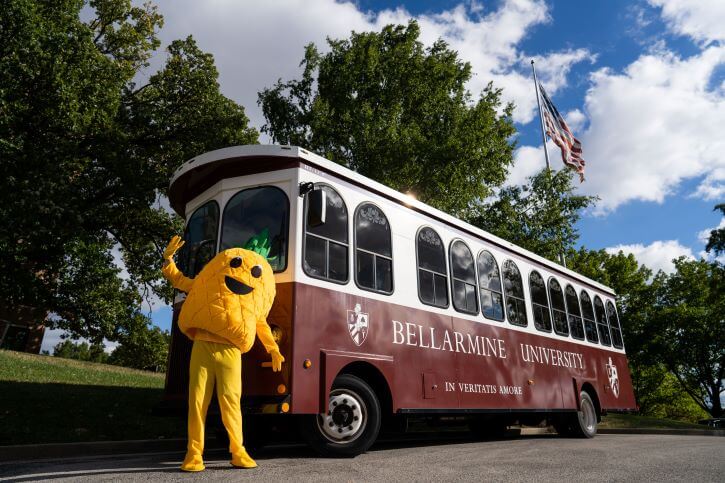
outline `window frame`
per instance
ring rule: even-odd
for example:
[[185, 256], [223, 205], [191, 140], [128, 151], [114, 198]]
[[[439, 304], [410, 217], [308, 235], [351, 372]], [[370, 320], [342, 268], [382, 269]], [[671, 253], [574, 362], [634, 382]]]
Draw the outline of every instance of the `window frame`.
[[[506, 302], [509, 296], [506, 294], [505, 281], [502, 280], [502, 288], [504, 296], [504, 302], [506, 317], [509, 324], [519, 327], [528, 327], [528, 319], [526, 299], [525, 296], [526, 292], [521, 271], [516, 263], [512, 259], [508, 258], [501, 264], [502, 270], [501, 269], [502, 279], [505, 279], [505, 265], [510, 262], [515, 267], [520, 279], [522, 288], [523, 313], [526, 322], [523, 324], [512, 322], [508, 313], [508, 307]], [[519, 297], [513, 297], [516, 301]]]
[[283, 189], [274, 185], [263, 185], [245, 187], [235, 192], [227, 201], [224, 206], [224, 210], [220, 214], [220, 220], [218, 226], [217, 253], [220, 251], [222, 238], [224, 233], [224, 227], [225, 215], [230, 204], [233, 199], [240, 194], [246, 191], [254, 189], [269, 188], [275, 189], [283, 194], [286, 201], [286, 213], [287, 213], [285, 226], [286, 228], [287, 242], [285, 248], [285, 263], [282, 269], [273, 270], [273, 273], [277, 274], [285, 272], [289, 266], [290, 229], [291, 207], [289, 197]]
[[[416, 274], [418, 297], [421, 303], [429, 306], [446, 309], [451, 306], [451, 297], [448, 290], [449, 286], [448, 275], [448, 259], [443, 239], [437, 231], [432, 226], [426, 225], [421, 225], [416, 232], [414, 243], [416, 256]], [[425, 268], [421, 268], [419, 258], [418, 245], [418, 241], [421, 231], [426, 228], [432, 230], [440, 240], [443, 248], [443, 256], [444, 264], [446, 264], [446, 273], [435, 272]], [[446, 283], [444, 285], [446, 288], [446, 305], [440, 305], [433, 303], [429, 303], [423, 300], [421, 295], [420, 270], [424, 270], [433, 274], [445, 275], [446, 279]]]
[[[186, 236], [189, 224], [196, 214], [201, 210], [212, 204], [216, 206], [217, 214], [215, 233], [215, 238], [213, 246], [213, 255], [204, 265], [219, 253], [220, 242], [221, 238], [222, 212], [219, 202], [215, 199], [210, 199], [203, 203], [193, 210], [192, 214], [185, 221], [184, 229], [182, 233], [182, 239], [186, 245]], [[177, 257], [177, 266], [183, 275], [188, 277], [186, 272], [188, 269], [188, 260], [183, 262]], [[203, 268], [202, 266], [196, 273], [194, 277], [200, 273]], [[179, 254], [184, 253], [182, 248]], [[189, 245], [186, 249], [190, 249]]]
[[[459, 238], [453, 238], [448, 245], [448, 253], [449, 279], [451, 298], [450, 302], [454, 309], [458, 312], [470, 315], [478, 315], [480, 312], [479, 293], [476, 260], [473, 255], [473, 252], [463, 239]], [[459, 278], [455, 278], [453, 272], [453, 262], [452, 257], [453, 253], [452, 248], [455, 243], [461, 243], [468, 251], [472, 259], [474, 282], [473, 286], [476, 294], [475, 300], [476, 310], [472, 311], [456, 307], [455, 301], [453, 295], [454, 288], [453, 287], [454, 281], [458, 281], [466, 285], [470, 285], [469, 283]]]
[[325, 254], [326, 272], [329, 273], [329, 242], [333, 242], [347, 247], [347, 258], [346, 262], [347, 268], [347, 275], [346, 280], [342, 281], [309, 273], [305, 267], [305, 260], [307, 245], [306, 241], [307, 235], [307, 218], [309, 205], [305, 196], [303, 206], [302, 231], [302, 250], [300, 263], [303, 271], [308, 277], [340, 285], [347, 285], [350, 280], [350, 219], [347, 203], [344, 198], [336, 188], [328, 183], [320, 182], [313, 183], [314, 188], [323, 187], [329, 188], [336, 192], [342, 201], [347, 215], [346, 229], [348, 242], [344, 243], [321, 236], [313, 234], [310, 235], [326, 242], [326, 252]]
[[[595, 295], [592, 303], [595, 316], [595, 321], [597, 325], [597, 329], [599, 338], [599, 343], [604, 346], [608, 347], [612, 347], [612, 343], [611, 328], [609, 325], [608, 318], [606, 312], [606, 306], [599, 295]], [[597, 315], [596, 306], [596, 300], [599, 299], [602, 304], [605, 319], [604, 323], [599, 322]], [[599, 331], [599, 325], [606, 326], [609, 334], [609, 342], [605, 343], [602, 339], [601, 334]]]
[[[529, 278], [529, 293], [531, 300], [531, 304], [534, 326], [538, 331], [546, 333], [552, 333], [553, 329], [553, 321], [551, 304], [548, 291], [548, 287], [545, 279], [538, 270], [534, 269], [530, 271]], [[535, 305], [540, 306], [542, 305], [534, 302], [534, 298], [532, 293], [532, 289], [531, 278], [534, 273], [538, 275], [541, 279], [543, 286], [544, 291], [547, 302], [546, 308], [549, 315], [550, 328], [548, 329], [540, 328], [537, 326], [535, 312]]]
[[[568, 314], [564, 289], [561, 284], [556, 277], [550, 276], [547, 282], [547, 291], [549, 295], [551, 310], [552, 320], [552, 324], [553, 332], [560, 337], [564, 337], [568, 338], [570, 336], [570, 332]], [[566, 322], [567, 332], [563, 333], [557, 329], [555, 321], [555, 310], [561, 312], [561, 309], [555, 309], [553, 305], [553, 298], [551, 295], [551, 283], [552, 281], [556, 282], [559, 286], [561, 290], [562, 301], [564, 302], [564, 312]]]
[[[618, 315], [618, 310], [616, 306], [616, 303], [611, 300], [607, 300], [604, 306], [605, 308], [605, 313], [607, 316], [608, 322], [610, 329], [611, 340], [613, 348], [623, 350], [624, 346], [623, 337], [620, 319]], [[610, 305], [612, 306], [617, 323], [617, 329], [621, 342], [619, 347], [615, 342], [614, 332], [615, 330], [612, 325], [609, 314], [608, 307]]]
[[[582, 341], [586, 339], [586, 330], [585, 330], [581, 307], [581, 302], [577, 292], [572, 283], [568, 283], [563, 289], [563, 293], [567, 315], [567, 320], [569, 328], [569, 334], [573, 339]], [[571, 319], [572, 315], [569, 308], [569, 303], [567, 299], [566, 291], [570, 286], [577, 301], [578, 306], [580, 315], [578, 317], [580, 321], [582, 333], [581, 337], [576, 336], [572, 330], [572, 323]]]
[[[585, 340], [591, 343], [599, 344], [599, 335], [594, 308], [593, 300], [589, 293], [585, 289], [581, 289], [579, 296], [580, 305], [582, 309], [582, 319], [584, 323], [585, 336]], [[588, 319], [584, 317], [584, 313], [582, 301], [582, 294], [586, 295], [589, 300], [589, 304], [591, 308], [591, 312], [592, 318]], [[594, 325], [594, 332], [596, 336], [596, 340], [592, 340], [588, 337], [586, 327], [586, 320], [590, 320]]]
[[[357, 287], [363, 290], [386, 295], [392, 295], [395, 290], [394, 265], [392, 227], [390, 220], [380, 206], [370, 201], [362, 201], [357, 206], [354, 212], [352, 229], [353, 233], [353, 278]], [[357, 237], [357, 218], [360, 208], [366, 205], [370, 205], [378, 209], [388, 224], [390, 231], [389, 243], [391, 256], [390, 257], [367, 250], [358, 248]], [[379, 290], [372, 288], [362, 286], [358, 281], [357, 260], [357, 251], [359, 250], [373, 256], [373, 279], [377, 285], [376, 270], [377, 272], [377, 256], [389, 260], [391, 264], [391, 290], [387, 291]]]
[[[483, 248], [478, 253], [474, 260], [476, 272], [477, 292], [478, 302], [480, 313], [486, 320], [491, 320], [499, 322], [506, 322], [506, 313], [505, 300], [503, 291], [502, 274], [501, 269], [494, 254], [490, 250]], [[484, 252], [489, 254], [493, 261], [495, 267], [498, 273], [500, 291], [496, 293], [500, 295], [502, 304], [501, 308], [503, 317], [499, 319], [486, 316], [483, 309], [483, 305], [481, 299], [481, 290], [487, 290], [493, 292], [495, 292], [488, 288], [482, 289], [480, 281], [478, 266], [478, 260]]]

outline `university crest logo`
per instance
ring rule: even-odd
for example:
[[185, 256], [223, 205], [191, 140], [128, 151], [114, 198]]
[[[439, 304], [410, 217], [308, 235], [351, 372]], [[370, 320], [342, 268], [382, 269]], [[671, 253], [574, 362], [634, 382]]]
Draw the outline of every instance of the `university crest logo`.
[[606, 368], [610, 386], [614, 395], [618, 398], [620, 391], [617, 367], [613, 363], [611, 357], [610, 358]]
[[362, 313], [360, 304], [356, 304], [354, 310], [348, 310], [347, 315], [348, 327], [350, 335], [353, 341], [357, 346], [361, 346], [364, 342], [368, 334], [369, 322], [369, 318], [368, 313]]

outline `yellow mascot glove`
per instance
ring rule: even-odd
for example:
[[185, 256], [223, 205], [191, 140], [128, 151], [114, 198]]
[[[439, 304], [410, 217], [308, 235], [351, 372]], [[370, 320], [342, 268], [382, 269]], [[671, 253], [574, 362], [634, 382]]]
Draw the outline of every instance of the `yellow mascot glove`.
[[273, 372], [277, 372], [281, 371], [281, 368], [282, 364], [285, 360], [285, 359], [278, 350], [273, 350], [270, 354], [272, 358], [272, 366]]
[[164, 260], [171, 260], [175, 254], [185, 243], [180, 236], [176, 235], [171, 240], [164, 251], [163, 256]]

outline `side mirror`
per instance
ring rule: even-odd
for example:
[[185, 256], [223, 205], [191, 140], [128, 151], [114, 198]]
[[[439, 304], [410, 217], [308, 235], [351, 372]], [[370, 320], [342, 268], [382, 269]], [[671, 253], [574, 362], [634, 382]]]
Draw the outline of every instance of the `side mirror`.
[[327, 195], [325, 191], [320, 189], [314, 189], [306, 195], [307, 200], [307, 223], [309, 227], [314, 227], [319, 226], [325, 223], [326, 219]]

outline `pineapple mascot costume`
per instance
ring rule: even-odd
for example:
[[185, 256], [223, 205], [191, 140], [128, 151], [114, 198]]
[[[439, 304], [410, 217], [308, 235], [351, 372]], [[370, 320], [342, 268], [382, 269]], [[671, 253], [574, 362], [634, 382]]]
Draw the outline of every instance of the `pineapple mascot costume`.
[[250, 350], [257, 334], [272, 359], [272, 369], [279, 372], [284, 361], [266, 320], [276, 293], [273, 271], [266, 258], [269, 252], [266, 234], [262, 233], [248, 242], [245, 249], [237, 248], [228, 249], [217, 254], [193, 280], [184, 276], [173, 261], [174, 254], [184, 243], [179, 236], [175, 236], [164, 251], [163, 274], [175, 288], [188, 294], [178, 319], [179, 329], [194, 342], [190, 362], [187, 454], [180, 469], [186, 471], [201, 471], [205, 468], [202, 457], [204, 444], [204, 423], [215, 383], [223, 422], [229, 436], [232, 466], [252, 469], [258, 465], [247, 453], [243, 445], [241, 407], [242, 355]]

